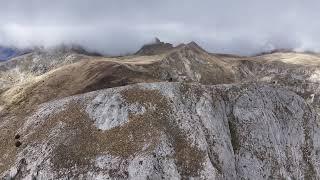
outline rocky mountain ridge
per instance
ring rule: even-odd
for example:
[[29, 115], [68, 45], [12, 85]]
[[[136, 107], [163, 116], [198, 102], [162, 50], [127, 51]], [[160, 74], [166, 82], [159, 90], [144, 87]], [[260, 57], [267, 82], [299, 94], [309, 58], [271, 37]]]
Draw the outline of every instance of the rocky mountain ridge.
[[15, 178], [20, 179], [64, 179], [68, 178], [85, 179], [225, 179], [320, 179], [319, 154], [320, 147], [319, 114], [319, 69], [320, 57], [316, 54], [277, 52], [257, 56], [247, 57], [208, 53], [194, 42], [175, 47], [161, 49], [151, 47], [152, 53], [141, 54], [119, 57], [106, 57], [85, 55], [70, 51], [50, 54], [43, 52], [21, 56], [0, 64], [1, 79], [0, 104], [0, 143], [7, 145], [0, 148], [0, 175], [5, 179]]
[[134, 54], [139, 55], [154, 55], [165, 52], [174, 48], [172, 44], [168, 43], [161, 42], [158, 38], [155, 38], [155, 42], [148, 44], [145, 45], [139, 50]]

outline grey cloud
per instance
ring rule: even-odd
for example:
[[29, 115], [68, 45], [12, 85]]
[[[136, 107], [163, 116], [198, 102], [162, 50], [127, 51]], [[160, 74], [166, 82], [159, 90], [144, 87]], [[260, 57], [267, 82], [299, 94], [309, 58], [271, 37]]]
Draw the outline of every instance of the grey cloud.
[[118, 54], [136, 51], [142, 44], [149, 42], [155, 35], [163, 40], [176, 44], [193, 40], [197, 42], [209, 51], [214, 52], [244, 54], [252, 54], [276, 48], [292, 48], [300, 50], [307, 50], [320, 51], [320, 36], [318, 32], [320, 28], [320, 20], [318, 22], [320, 2], [309, 0], [304, 1], [296, 0], [284, 0], [280, 1], [274, 0], [265, 1], [249, 0], [226, 0], [222, 1], [214, 0], [165, 0], [161, 1], [149, 0], [21, 0], [0, 0], [1, 4], [0, 11], [0, 44], [17, 46], [22, 47], [39, 45], [52, 46], [62, 43], [73, 43], [108, 54]]

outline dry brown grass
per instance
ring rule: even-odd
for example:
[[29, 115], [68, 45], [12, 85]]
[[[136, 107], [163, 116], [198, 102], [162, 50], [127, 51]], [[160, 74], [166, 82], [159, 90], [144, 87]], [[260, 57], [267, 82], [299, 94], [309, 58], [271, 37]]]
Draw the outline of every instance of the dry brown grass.
[[[33, 111], [28, 109], [34, 107], [38, 104], [59, 98], [106, 88], [110, 88], [114, 87], [143, 82], [150, 82], [167, 81], [169, 77], [164, 77], [163, 74], [172, 71], [172, 67], [184, 71], [184, 66], [179, 58], [183, 57], [190, 59], [199, 58], [205, 60], [206, 64], [201, 64], [192, 61], [191, 70], [201, 75], [200, 83], [207, 84], [216, 84], [233, 82], [233, 75], [232, 68], [225, 62], [218, 58], [201, 51], [194, 51], [187, 48], [177, 48], [173, 50], [160, 55], [150, 56], [129, 56], [114, 58], [100, 58], [96, 57], [89, 60], [84, 60], [70, 65], [66, 65], [53, 70], [40, 76], [27, 78], [23, 83], [18, 84], [0, 94], [0, 103], [9, 106], [10, 109], [23, 109], [28, 106], [27, 111]], [[169, 58], [178, 58], [170, 63], [168, 67], [163, 67], [162, 60]]]
[[303, 65], [306, 66], [319, 66], [320, 64], [320, 56], [316, 54], [298, 53], [292, 52], [288, 52], [282, 53], [284, 52], [278, 52], [280, 53], [276, 53], [268, 54], [256, 57], [252, 57], [251, 59], [255, 59], [264, 62], [268, 62], [268, 63], [277, 61], [289, 64]]
[[158, 80], [146, 77], [145, 77], [142, 72], [136, 71], [121, 64], [109, 61], [97, 60], [93, 60], [91, 61], [84, 61], [59, 68], [43, 75], [35, 78], [24, 84], [13, 87], [2, 94], [1, 98], [4, 103], [15, 109], [21, 109], [34, 107], [38, 104], [46, 102], [55, 99], [92, 91], [102, 89], [126, 85], [141, 82], [154, 82]]

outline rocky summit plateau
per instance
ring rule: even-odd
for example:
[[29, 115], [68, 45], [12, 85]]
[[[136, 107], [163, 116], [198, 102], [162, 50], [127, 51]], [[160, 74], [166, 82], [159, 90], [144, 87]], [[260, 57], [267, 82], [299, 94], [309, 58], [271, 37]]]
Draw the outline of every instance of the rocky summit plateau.
[[136, 53], [126, 56], [108, 57], [93, 53], [88, 53], [85, 49], [64, 47], [50, 49], [34, 50], [13, 57], [0, 63], [0, 178], [5, 179], [219, 179], [253, 179], [320, 179], [320, 54], [315, 53], [287, 51], [275, 51], [253, 56], [243, 56], [209, 53], [194, 42], [174, 46], [157, 39], [155, 43], [145, 45]]

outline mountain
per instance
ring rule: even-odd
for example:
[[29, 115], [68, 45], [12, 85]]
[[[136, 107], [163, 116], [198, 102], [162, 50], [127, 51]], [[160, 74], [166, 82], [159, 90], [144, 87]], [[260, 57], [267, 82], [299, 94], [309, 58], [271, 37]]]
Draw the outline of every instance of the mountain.
[[15, 48], [0, 46], [0, 61], [4, 61], [10, 59], [14, 57], [19, 56], [28, 52], [28, 50], [22, 50]]
[[155, 42], [148, 44], [145, 45], [139, 50], [134, 54], [139, 55], [153, 55], [160, 54], [169, 50], [173, 49], [173, 45], [169, 43], [166, 43], [162, 42], [157, 38], [155, 38]]
[[15, 51], [12, 49], [1, 47], [0, 48], [0, 60], [6, 60], [11, 57], [15, 54]]
[[320, 138], [319, 119], [320, 109], [319, 86], [320, 58], [318, 54], [277, 51], [249, 57], [209, 53], [194, 42], [173, 47], [157, 39], [153, 44], [145, 45], [134, 55], [115, 57], [106, 57], [93, 55], [68, 48], [61, 50], [40, 50], [16, 57], [0, 64], [0, 145], [0, 178], [9, 179], [140, 179], [320, 179], [319, 157], [320, 147]]

